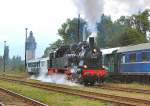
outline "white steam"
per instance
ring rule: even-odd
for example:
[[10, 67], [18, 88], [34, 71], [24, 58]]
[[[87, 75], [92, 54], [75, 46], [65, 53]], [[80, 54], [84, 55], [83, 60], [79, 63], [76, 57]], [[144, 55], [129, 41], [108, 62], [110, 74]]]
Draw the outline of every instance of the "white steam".
[[35, 75], [31, 76], [31, 79], [40, 80], [38, 81], [44, 82], [48, 82], [58, 84], [62, 84], [72, 86], [78, 86], [78, 84], [74, 83], [69, 80], [68, 81], [65, 74], [60, 74], [56, 73], [52, 75], [47, 75], [47, 69], [42, 69], [41, 71], [40, 69], [40, 74], [37, 76], [33, 76]]
[[[95, 25], [95, 22], [100, 21], [100, 18], [103, 13], [107, 15], [110, 15], [111, 16], [113, 20], [115, 20], [119, 18], [121, 17], [119, 16], [125, 15], [123, 16], [135, 14], [146, 9], [150, 9], [150, 0], [73, 0], [73, 1], [77, 8], [79, 13], [83, 14], [88, 21], [89, 22], [89, 26], [93, 26], [92, 24], [94, 23]], [[93, 29], [92, 27], [91, 29]]]
[[135, 14], [139, 12], [140, 10], [140, 12], [146, 9], [150, 9], [150, 0], [105, 0], [104, 11], [105, 14], [107, 15], [111, 15], [112, 19], [115, 20], [119, 18], [121, 17], [119, 16], [125, 16]]
[[127, 10], [131, 13], [135, 13], [139, 11], [142, 11], [146, 8], [150, 6], [150, 0], [135, 0], [137, 1], [133, 0], [121, 0], [123, 1], [119, 0], [115, 0], [120, 4], [126, 4], [127, 8]]
[[101, 15], [103, 14], [103, 10], [104, 2], [103, 0], [73, 0], [73, 1], [77, 7], [80, 14], [81, 13], [82, 13], [88, 21], [90, 30], [92, 31], [94, 30], [95, 32], [96, 28], [96, 22], [100, 21]]

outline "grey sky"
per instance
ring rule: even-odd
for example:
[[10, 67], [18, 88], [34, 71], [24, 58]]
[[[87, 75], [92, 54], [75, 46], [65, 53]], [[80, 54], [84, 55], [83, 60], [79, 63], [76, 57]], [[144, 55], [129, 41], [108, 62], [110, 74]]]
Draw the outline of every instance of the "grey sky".
[[[70, 18], [77, 17], [77, 10], [72, 1], [73, 0], [0, 0], [0, 55], [3, 55], [3, 41], [6, 40], [10, 48], [10, 56], [17, 55], [21, 55], [23, 58], [24, 54], [24, 44], [25, 30], [26, 26], [29, 30], [28, 31], [32, 30], [37, 42], [37, 46], [36, 55], [38, 57], [42, 55], [44, 51], [45, 47], [47, 47], [49, 43], [52, 43], [58, 39], [60, 37], [57, 35], [57, 31], [61, 24], [66, 21], [67, 18]], [[122, 15], [130, 15], [131, 13], [135, 13], [142, 9], [150, 6], [149, 0], [135, 0], [129, 1], [131, 0], [125, 0], [123, 3], [122, 0], [104, 0], [104, 13], [108, 15], [111, 15], [113, 19], [114, 20], [118, 18]]]

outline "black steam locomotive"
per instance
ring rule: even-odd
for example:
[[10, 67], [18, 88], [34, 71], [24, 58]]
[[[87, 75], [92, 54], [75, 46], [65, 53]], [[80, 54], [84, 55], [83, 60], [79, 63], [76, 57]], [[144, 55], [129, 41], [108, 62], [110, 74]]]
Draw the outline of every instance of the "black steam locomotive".
[[77, 82], [82, 83], [86, 85], [92, 85], [96, 83], [100, 83], [103, 82], [104, 78], [107, 74], [107, 71], [103, 68], [102, 67], [102, 54], [100, 50], [95, 45], [94, 41], [94, 37], [90, 37], [89, 39], [89, 43], [85, 41], [81, 42], [77, 44], [71, 45], [66, 45], [62, 46], [56, 50], [51, 52], [49, 56], [49, 63], [48, 74], [50, 75], [54, 73], [64, 73], [66, 74], [68, 79], [71, 79]]

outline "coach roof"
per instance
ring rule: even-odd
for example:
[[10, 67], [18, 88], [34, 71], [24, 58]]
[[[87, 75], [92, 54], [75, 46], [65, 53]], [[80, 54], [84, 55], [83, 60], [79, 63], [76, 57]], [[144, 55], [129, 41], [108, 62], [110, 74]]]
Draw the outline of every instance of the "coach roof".
[[38, 58], [26, 61], [28, 62], [26, 63], [37, 62], [42, 61], [46, 61], [50, 58], [48, 57], [44, 58]]
[[115, 47], [117, 48], [111, 48], [105, 49], [101, 49], [102, 54], [104, 55], [108, 54], [112, 54], [115, 50], [116, 51], [120, 49], [120, 47]]
[[118, 53], [127, 52], [131, 51], [144, 50], [150, 49], [150, 43], [141, 43], [143, 44], [132, 45], [121, 47], [120, 48], [117, 52]]

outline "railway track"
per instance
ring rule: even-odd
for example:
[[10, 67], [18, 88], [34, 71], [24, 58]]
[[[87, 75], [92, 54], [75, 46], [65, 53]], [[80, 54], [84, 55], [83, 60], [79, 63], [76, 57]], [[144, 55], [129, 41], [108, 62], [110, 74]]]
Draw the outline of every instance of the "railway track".
[[8, 81], [13, 82], [11, 81], [15, 82], [20, 83], [25, 85], [34, 87], [43, 89], [47, 90], [52, 91], [63, 93], [71, 95], [74, 95], [90, 99], [98, 100], [103, 101], [110, 102], [118, 105], [119, 106], [149, 106], [150, 104], [150, 100], [145, 100], [134, 98], [125, 97], [112, 95], [108, 94], [98, 93], [87, 91], [80, 90], [76, 89], [72, 89], [65, 87], [61, 87], [56, 85], [52, 85], [42, 84], [31, 82], [20, 80], [3, 77], [0, 77], [1, 81], [2, 80]]
[[[25, 105], [26, 106], [49, 106], [45, 104], [30, 98], [24, 96], [14, 92], [0, 87], [0, 92], [6, 93], [7, 94], [22, 101], [24, 101]], [[5, 106], [5, 104], [1, 103], [0, 102], [0, 106]], [[15, 105], [14, 104], [14, 106], [15, 106]]]
[[102, 86], [97, 86], [96, 88], [106, 89], [110, 90], [119, 91], [127, 92], [136, 93], [146, 94], [150, 94], [150, 90], [138, 89], [132, 88], [118, 87], [113, 86], [109, 85], [106, 85]]
[[[106, 90], [120, 91], [126, 92], [137, 93], [146, 94], [150, 94], [150, 90], [138, 89], [133, 88], [121, 87], [117, 87], [110, 85], [105, 85], [101, 86], [99, 85], [93, 88], [108, 89]], [[14, 76], [6, 75], [0, 75], [1, 76], [7, 77], [21, 79], [25, 77]]]

